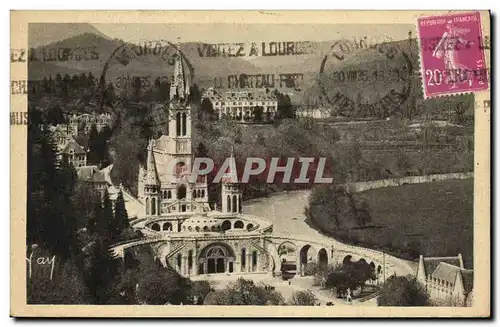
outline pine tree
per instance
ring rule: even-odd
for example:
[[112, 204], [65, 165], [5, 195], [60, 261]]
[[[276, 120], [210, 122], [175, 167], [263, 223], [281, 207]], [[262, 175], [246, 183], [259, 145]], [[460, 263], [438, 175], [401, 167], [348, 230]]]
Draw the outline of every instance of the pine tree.
[[57, 156], [57, 150], [52, 134], [42, 118], [41, 114], [34, 109], [31, 116], [30, 124], [28, 128], [28, 189], [27, 218], [27, 239], [29, 244], [38, 244], [64, 259], [70, 256], [75, 245], [76, 223], [71, 198], [76, 182], [76, 171], [66, 162], [59, 163]]
[[106, 238], [99, 238], [95, 242], [92, 247], [88, 268], [84, 272], [86, 286], [89, 291], [93, 304], [108, 304], [116, 296], [113, 294], [114, 288], [114, 281], [118, 275], [119, 261], [111, 257], [109, 249], [110, 243]]
[[102, 207], [101, 202], [98, 198], [94, 203], [92, 212], [89, 218], [87, 225], [87, 230], [89, 234], [99, 233], [101, 229], [102, 227], [103, 229], [102, 222], [103, 222], [102, 215]]
[[88, 162], [91, 164], [99, 164], [99, 160], [98, 156], [99, 150], [100, 145], [99, 136], [96, 125], [92, 123], [89, 134], [88, 146], [89, 144]]
[[125, 203], [122, 191], [120, 190], [117, 197], [115, 204], [114, 218], [116, 223], [117, 229], [117, 235], [118, 235], [125, 229], [129, 227], [128, 214], [126, 210]]
[[103, 204], [102, 217], [104, 229], [101, 235], [105, 238], [114, 239], [116, 235], [117, 228], [117, 224], [114, 218], [112, 204], [107, 190], [105, 190], [103, 200]]

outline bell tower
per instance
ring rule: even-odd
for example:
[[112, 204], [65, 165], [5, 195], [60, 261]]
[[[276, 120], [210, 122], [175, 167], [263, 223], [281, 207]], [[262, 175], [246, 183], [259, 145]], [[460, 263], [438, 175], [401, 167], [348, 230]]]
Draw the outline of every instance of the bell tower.
[[160, 216], [160, 183], [157, 172], [153, 149], [154, 147], [154, 140], [150, 139], [147, 150], [147, 154], [146, 173], [144, 185], [145, 207], [145, 211], [146, 216]]
[[222, 189], [221, 193], [222, 201], [222, 213], [242, 213], [242, 194], [239, 181], [237, 175], [235, 159], [233, 153], [233, 148], [231, 151], [231, 155], [229, 159], [229, 167], [222, 179]]

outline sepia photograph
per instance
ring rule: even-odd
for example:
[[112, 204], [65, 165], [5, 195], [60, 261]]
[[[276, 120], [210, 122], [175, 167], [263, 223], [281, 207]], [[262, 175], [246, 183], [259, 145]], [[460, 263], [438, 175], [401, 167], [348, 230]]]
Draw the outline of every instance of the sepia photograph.
[[[293, 20], [285, 12], [265, 13], [270, 18], [257, 22], [262, 12], [229, 12], [229, 19], [210, 19], [210, 12], [176, 12], [126, 19], [127, 12], [106, 12], [85, 18], [63, 14], [41, 13], [14, 11], [11, 23], [17, 18], [24, 25], [10, 35], [23, 35], [11, 47], [11, 169], [21, 171], [11, 179], [12, 208], [11, 240], [17, 263], [11, 267], [11, 297], [16, 297], [11, 316], [52, 316], [45, 308], [60, 308], [58, 316], [87, 316], [78, 307], [103, 307], [89, 315], [120, 316], [154, 315], [168, 317], [180, 307], [186, 316], [248, 316], [245, 307], [275, 307], [261, 316], [308, 316], [308, 310], [319, 310], [313, 316], [333, 317], [345, 314], [357, 317], [381, 315], [410, 317], [412, 313], [398, 310], [421, 308], [417, 316], [489, 317], [489, 205], [490, 15], [489, 11], [395, 12], [346, 12], [335, 19]], [[319, 12], [303, 12], [303, 17], [321, 16]], [[248, 20], [231, 18], [248, 14]], [[153, 311], [133, 311], [148, 307]]]

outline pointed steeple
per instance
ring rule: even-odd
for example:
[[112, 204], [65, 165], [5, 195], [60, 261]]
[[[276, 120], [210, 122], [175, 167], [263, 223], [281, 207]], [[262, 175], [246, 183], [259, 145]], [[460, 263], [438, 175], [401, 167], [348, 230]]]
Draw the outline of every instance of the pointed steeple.
[[145, 184], [151, 186], [158, 186], [160, 185], [155, 162], [153, 150], [154, 145], [154, 141], [152, 138], [149, 142], [147, 151], [147, 153], [146, 179]]
[[186, 95], [186, 80], [185, 80], [183, 67], [182, 58], [180, 47], [180, 38], [178, 38], [177, 51], [175, 59], [173, 80], [171, 84], [170, 91], [170, 100], [171, 100], [177, 97], [180, 100], [185, 99]]
[[228, 167], [223, 177], [222, 178], [222, 182], [225, 183], [238, 183], [237, 171], [236, 166], [236, 162], [234, 156], [234, 144], [231, 148], [231, 152], [228, 164]]

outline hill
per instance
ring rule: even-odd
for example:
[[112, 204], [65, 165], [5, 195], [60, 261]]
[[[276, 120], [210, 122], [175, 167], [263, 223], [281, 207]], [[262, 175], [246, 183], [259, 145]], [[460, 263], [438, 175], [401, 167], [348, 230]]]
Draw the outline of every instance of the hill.
[[91, 24], [83, 23], [30, 23], [28, 26], [28, 45], [30, 48], [34, 48], [46, 45], [87, 33], [102, 37], [103, 38], [108, 38]]
[[[99, 34], [85, 32], [81, 34], [60, 40], [35, 48], [35, 53], [47, 52], [53, 49], [61, 49], [94, 48], [98, 55], [98, 59], [75, 61], [53, 61], [47, 62], [33, 61], [29, 63], [29, 80], [40, 80], [50, 75], [63, 74], [86, 73], [91, 72], [96, 76], [100, 76], [106, 62], [117, 48], [121, 47], [117, 55], [127, 54], [131, 59], [127, 61], [120, 61], [113, 58], [109, 63], [106, 80], [111, 81], [118, 77], [127, 75], [134, 76], [171, 76], [173, 72], [173, 63], [171, 59], [175, 52], [175, 48], [162, 41], [161, 54], [144, 54], [141, 48], [142, 44], [125, 43], [121, 40], [108, 38]], [[236, 72], [244, 72], [248, 74], [256, 73], [258, 69], [248, 61], [240, 58], [208, 57], [200, 57], [198, 48], [203, 46], [203, 43], [183, 43], [181, 47], [184, 54], [193, 67], [195, 75], [193, 82], [206, 81], [212, 82], [214, 77], [221, 77], [225, 79]]]

